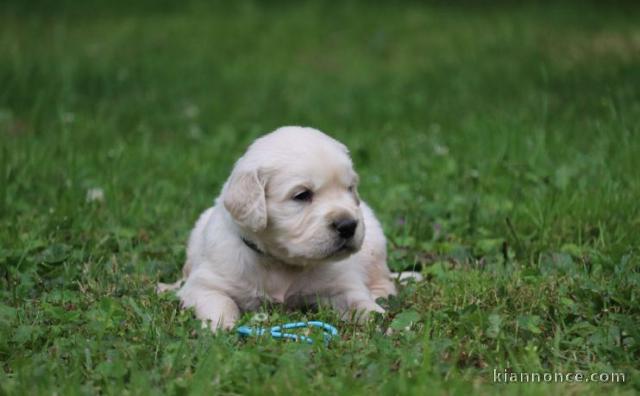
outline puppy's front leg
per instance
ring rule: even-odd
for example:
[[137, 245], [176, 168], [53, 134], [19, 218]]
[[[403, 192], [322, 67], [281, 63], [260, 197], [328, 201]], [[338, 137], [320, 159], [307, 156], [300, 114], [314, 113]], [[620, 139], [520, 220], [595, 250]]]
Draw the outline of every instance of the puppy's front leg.
[[240, 311], [234, 300], [226, 294], [217, 290], [204, 287], [200, 285], [194, 285], [187, 282], [183, 288], [178, 293], [179, 298], [180, 296], [184, 308], [194, 307], [197, 318], [203, 321], [210, 321], [209, 325], [214, 332], [220, 329], [227, 330], [233, 328], [240, 315]]
[[350, 290], [340, 294], [331, 297], [330, 302], [333, 308], [340, 312], [342, 318], [345, 320], [355, 319], [357, 322], [361, 323], [369, 319], [371, 313], [374, 312], [384, 313], [386, 311], [373, 300], [367, 289], [363, 290]]

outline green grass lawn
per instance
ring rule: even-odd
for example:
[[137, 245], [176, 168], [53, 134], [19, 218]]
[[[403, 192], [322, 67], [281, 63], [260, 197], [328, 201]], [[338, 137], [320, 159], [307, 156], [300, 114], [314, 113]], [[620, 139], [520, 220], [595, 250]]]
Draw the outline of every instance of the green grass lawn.
[[[112, 3], [4, 1], [0, 7], [0, 385], [0, 394], [188, 394], [347, 394], [510, 393], [632, 394], [640, 389], [640, 9], [627, 2], [608, 6], [580, 2], [542, 5], [418, 2], [377, 5], [355, 2], [239, 2], [232, 6], [179, 2]], [[155, 282], [176, 280], [184, 260], [186, 237], [199, 213], [213, 202], [235, 160], [255, 137], [287, 124], [310, 125], [329, 133], [349, 146], [361, 178], [360, 192], [380, 216], [389, 240], [390, 268], [422, 270], [426, 281], [405, 286], [398, 297], [384, 302], [389, 314], [363, 326], [341, 323], [334, 312], [286, 312], [279, 307], [264, 307], [269, 324], [315, 317], [338, 325], [341, 338], [326, 347], [260, 339], [240, 340], [233, 332], [214, 336], [201, 328], [191, 312], [182, 312], [175, 296], [154, 294]], [[625, 383], [493, 384], [493, 372], [625, 373]], [[87, 201], [88, 190], [102, 188], [104, 200]], [[245, 314], [241, 323], [251, 323], [252, 314]]]

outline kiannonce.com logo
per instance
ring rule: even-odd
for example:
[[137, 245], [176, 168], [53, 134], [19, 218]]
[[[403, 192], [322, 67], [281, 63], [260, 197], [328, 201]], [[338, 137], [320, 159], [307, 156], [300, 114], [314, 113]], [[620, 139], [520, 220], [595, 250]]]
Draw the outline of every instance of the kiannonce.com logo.
[[493, 383], [575, 383], [590, 382], [613, 383], [624, 383], [626, 379], [625, 373], [619, 372], [601, 372], [597, 373], [567, 372], [514, 372], [508, 369], [499, 370], [494, 368], [493, 373]]

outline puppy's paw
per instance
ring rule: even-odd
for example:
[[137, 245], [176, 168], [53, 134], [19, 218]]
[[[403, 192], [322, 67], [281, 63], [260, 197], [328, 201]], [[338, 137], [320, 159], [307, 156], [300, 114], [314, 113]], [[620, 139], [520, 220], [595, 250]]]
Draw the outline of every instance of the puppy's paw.
[[240, 316], [240, 310], [232, 298], [222, 292], [209, 290], [196, 289], [185, 287], [179, 293], [183, 307], [187, 308], [191, 307], [195, 308], [196, 317], [201, 320], [203, 327], [208, 327], [213, 331], [232, 329]]
[[202, 327], [209, 327], [214, 333], [223, 330], [231, 330], [235, 325], [240, 315], [238, 308], [235, 306], [229, 306], [223, 307], [219, 306], [212, 310], [210, 304], [206, 304], [203, 306], [196, 305], [196, 316], [202, 320]]
[[359, 301], [359, 302], [351, 304], [349, 310], [343, 312], [341, 316], [342, 320], [351, 321], [360, 324], [364, 324], [369, 321], [373, 319], [374, 315], [372, 314], [377, 313], [383, 314], [386, 312], [381, 306], [376, 303], [372, 301]]

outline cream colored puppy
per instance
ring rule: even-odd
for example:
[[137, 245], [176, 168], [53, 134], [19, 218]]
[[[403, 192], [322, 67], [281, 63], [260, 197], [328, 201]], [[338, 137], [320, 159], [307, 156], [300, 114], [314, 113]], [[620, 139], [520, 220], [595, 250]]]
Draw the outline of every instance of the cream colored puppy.
[[190, 236], [182, 279], [172, 285], [159, 284], [159, 291], [180, 287], [178, 294], [184, 307], [193, 307], [199, 320], [210, 321], [212, 329], [233, 327], [241, 312], [258, 309], [262, 302], [279, 302], [294, 307], [304, 304], [328, 304], [346, 317], [362, 316], [372, 312], [385, 312], [374, 300], [396, 293], [395, 287], [386, 264], [386, 242], [380, 225], [372, 211], [357, 195], [358, 177], [353, 168], [347, 147], [316, 129], [290, 126], [281, 128], [256, 140], [236, 163], [215, 204], [201, 215]]

